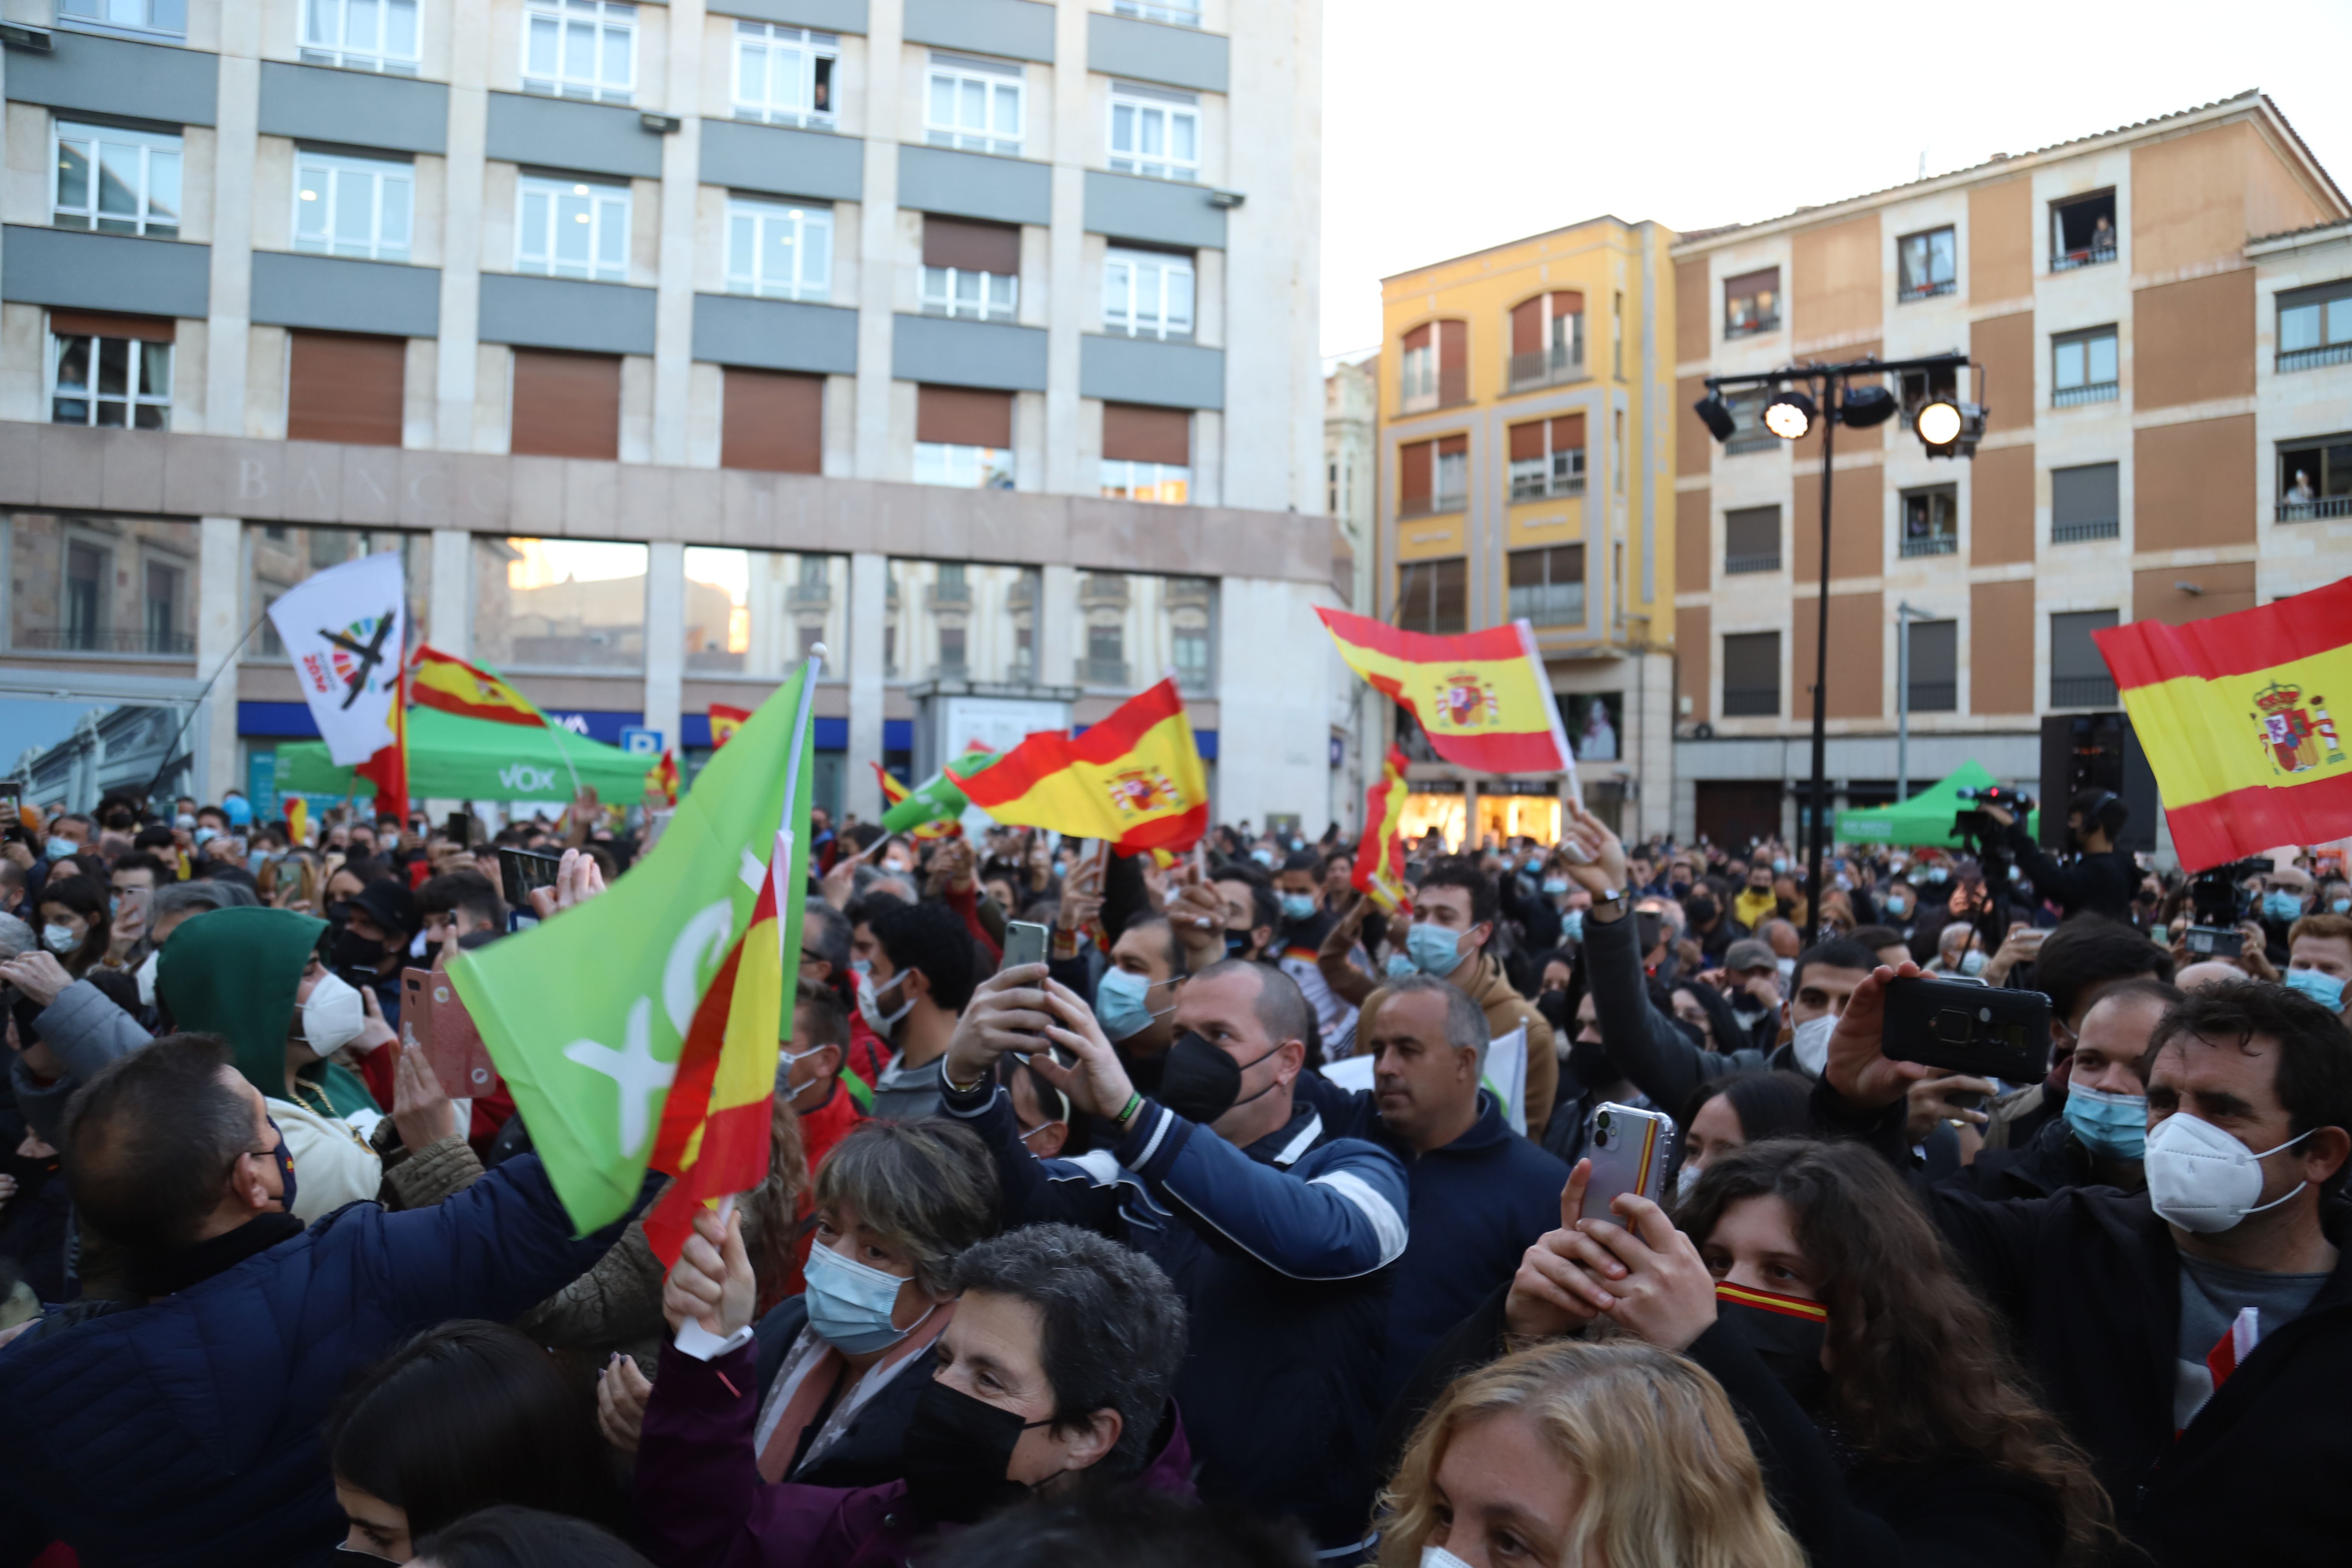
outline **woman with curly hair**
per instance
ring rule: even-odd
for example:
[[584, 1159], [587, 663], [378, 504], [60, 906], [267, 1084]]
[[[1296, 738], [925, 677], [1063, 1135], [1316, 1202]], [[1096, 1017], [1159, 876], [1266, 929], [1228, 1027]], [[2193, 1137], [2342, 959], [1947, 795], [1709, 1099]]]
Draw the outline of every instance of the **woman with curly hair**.
[[1802, 1568], [1804, 1556], [1771, 1509], [1755, 1456], [1722, 1387], [1687, 1359], [1633, 1341], [1596, 1343], [1559, 1339], [1511, 1354], [1456, 1382], [1421, 1424], [1382, 1501], [1380, 1560], [1384, 1568], [1528, 1567], [1536, 1568]]
[[[1549, 1234], [1527, 1254], [1500, 1313], [1512, 1333], [1570, 1333], [1601, 1318], [1652, 1345], [1683, 1352], [1716, 1376], [1762, 1443], [1773, 1500], [1815, 1564], [2053, 1564], [2091, 1562], [2114, 1538], [2111, 1506], [2083, 1453], [2037, 1400], [2000, 1341], [1990, 1309], [1958, 1270], [1927, 1218], [1881, 1159], [1862, 1144], [1774, 1140], [1736, 1147], [1711, 1159], [1674, 1216], [1642, 1197], [1620, 1196], [1611, 1205], [1621, 1223], [1590, 1219]], [[1564, 1206], [1581, 1206], [1581, 1167]]]

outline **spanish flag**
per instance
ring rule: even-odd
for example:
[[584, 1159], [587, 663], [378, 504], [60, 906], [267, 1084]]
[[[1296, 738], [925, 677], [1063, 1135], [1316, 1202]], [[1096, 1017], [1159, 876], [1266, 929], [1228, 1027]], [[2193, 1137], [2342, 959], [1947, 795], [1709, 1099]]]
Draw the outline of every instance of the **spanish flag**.
[[751, 716], [750, 710], [726, 705], [713, 703], [709, 706], [708, 714], [712, 747], [714, 751], [723, 746]]
[[2324, 842], [2352, 835], [2352, 760], [2328, 703], [2331, 696], [2352, 698], [2352, 577], [2273, 604], [2177, 626], [2144, 620], [2094, 634], [2158, 785], [2177, 852], [2185, 869], [2203, 869], [2283, 846]]
[[648, 793], [659, 795], [667, 806], [675, 807], [678, 800], [681, 779], [673, 751], [665, 750], [656, 764], [646, 773], [646, 788]]
[[408, 772], [405, 713], [414, 690], [410, 669], [403, 668], [396, 679], [394, 694], [387, 714], [394, 740], [352, 770], [354, 779], [366, 778], [376, 784], [374, 813], [379, 821], [389, 816], [405, 826], [409, 820]]
[[1209, 806], [1205, 773], [1181, 699], [1171, 678], [1146, 689], [1076, 739], [1063, 731], [1038, 731], [978, 770], [962, 773], [951, 763], [946, 773], [970, 801], [1003, 824], [1049, 828], [1075, 837], [1109, 839], [1119, 853], [1132, 855], [1157, 848], [1181, 852], [1195, 845], [1207, 829]]
[[1441, 637], [1399, 629], [1374, 619], [1330, 609], [1318, 610], [1345, 661], [1376, 689], [1410, 709], [1440, 758], [1486, 773], [1573, 773], [1572, 757], [1529, 623], [1524, 620], [1467, 635]]
[[427, 647], [419, 646], [410, 671], [409, 698], [413, 702], [463, 717], [530, 727], [545, 726], [545, 715], [511, 685], [493, 672]]
[[1393, 914], [1402, 905], [1403, 896], [1404, 850], [1402, 829], [1408, 788], [1405, 776], [1407, 760], [1401, 749], [1390, 748], [1380, 778], [1367, 790], [1362, 831], [1351, 877], [1352, 886], [1370, 896], [1380, 908]]

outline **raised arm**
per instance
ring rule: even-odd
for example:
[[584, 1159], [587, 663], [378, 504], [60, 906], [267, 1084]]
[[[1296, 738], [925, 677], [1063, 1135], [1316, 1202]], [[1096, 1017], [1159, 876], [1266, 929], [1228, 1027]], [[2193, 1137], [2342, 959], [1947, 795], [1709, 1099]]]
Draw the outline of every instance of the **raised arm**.
[[[1699, 1082], [1729, 1068], [1728, 1058], [1709, 1057], [1657, 1012], [1649, 1000], [1639, 953], [1638, 923], [1629, 917], [1629, 905], [1621, 900], [1612, 913], [1603, 913], [1597, 904], [1582, 922], [1587, 979], [1594, 1002], [1596, 1020], [1612, 1063], [1655, 1104], [1679, 1111]], [[1609, 827], [1580, 805], [1573, 805], [1564, 837], [1583, 858], [1570, 856], [1570, 874], [1599, 900], [1612, 893], [1625, 894], [1629, 872], [1622, 844]]]

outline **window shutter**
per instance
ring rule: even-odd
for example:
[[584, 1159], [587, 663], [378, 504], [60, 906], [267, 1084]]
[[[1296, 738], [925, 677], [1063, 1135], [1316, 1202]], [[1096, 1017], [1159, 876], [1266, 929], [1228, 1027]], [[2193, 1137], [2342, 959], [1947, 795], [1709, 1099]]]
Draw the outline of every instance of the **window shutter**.
[[2118, 465], [2102, 464], [2053, 470], [2053, 527], [2119, 521], [2118, 489]]
[[1527, 300], [1510, 312], [1511, 344], [1510, 351], [1514, 355], [1536, 353], [1543, 347], [1543, 298]]
[[1467, 324], [1460, 321], [1444, 321], [1436, 324], [1439, 330], [1439, 364], [1441, 372], [1461, 370], [1466, 367], [1467, 345]]
[[1438, 457], [1466, 456], [1468, 442], [1467, 435], [1455, 435], [1438, 439], [1436, 447]]
[[1511, 426], [1508, 432], [1509, 459], [1514, 462], [1542, 458], [1545, 455], [1544, 426], [1541, 421]]
[[1585, 416], [1581, 413], [1556, 416], [1551, 422], [1551, 451], [1558, 452], [1583, 448], [1586, 445]]
[[299, 331], [289, 334], [287, 438], [394, 447], [402, 445], [406, 340], [401, 338]]
[[823, 377], [726, 366], [722, 401], [721, 464], [724, 468], [813, 474], [822, 472]]
[[1399, 448], [1400, 465], [1400, 497], [1404, 501], [1426, 501], [1432, 493], [1433, 454], [1433, 442], [1421, 441], [1403, 445]]
[[1003, 449], [1011, 448], [1013, 395], [1008, 392], [925, 385], [919, 387], [917, 439], [920, 442]]
[[518, 348], [513, 351], [512, 408], [509, 450], [516, 454], [616, 460], [621, 395], [621, 357]]
[[1402, 348], [1407, 351], [1424, 349], [1429, 346], [1433, 328], [1431, 324], [1425, 323], [1407, 332], [1402, 339]]
[[2110, 673], [2091, 636], [2094, 631], [2113, 628], [2117, 623], [2117, 612], [2111, 610], [2055, 614], [2051, 616], [2051, 676], [2053, 680], [2106, 679]]
[[1727, 717], [1776, 716], [1780, 713], [1779, 631], [1725, 636], [1722, 640], [1723, 664], [1723, 711]]
[[1104, 404], [1102, 455], [1106, 459], [1150, 462], [1189, 468], [1191, 416], [1186, 410], [1114, 403]]
[[1914, 687], [1927, 685], [1951, 685], [1957, 681], [1957, 621], [1914, 622], [1910, 628], [1909, 680]]
[[176, 325], [174, 319], [71, 310], [52, 310], [49, 313], [50, 331], [63, 336], [91, 335], [160, 342], [174, 342]]
[[1778, 268], [1774, 267], [1725, 279], [1724, 286], [1726, 300], [1741, 298], [1763, 292], [1778, 293]]
[[1019, 227], [925, 215], [923, 235], [923, 265], [1010, 276], [1019, 275], [1020, 235]]
[[1580, 291], [1565, 290], [1553, 292], [1549, 297], [1550, 303], [1549, 315], [1554, 318], [1568, 315], [1578, 315], [1582, 313], [1584, 309], [1584, 298]]
[[1728, 510], [1725, 516], [1725, 549], [1727, 559], [1743, 560], [1780, 557], [1780, 509], [1775, 506]]

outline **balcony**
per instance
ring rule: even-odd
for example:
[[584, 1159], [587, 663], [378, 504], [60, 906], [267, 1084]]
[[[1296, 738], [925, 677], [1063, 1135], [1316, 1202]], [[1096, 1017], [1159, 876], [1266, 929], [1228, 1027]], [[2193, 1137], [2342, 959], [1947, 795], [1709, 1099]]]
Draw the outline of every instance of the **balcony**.
[[1751, 317], [1727, 321], [1724, 331], [1725, 341], [1733, 341], [1779, 331], [1781, 321], [1775, 310], [1772, 314]]
[[1511, 480], [1510, 499], [1514, 501], [1558, 497], [1582, 496], [1586, 490], [1586, 478], [1583, 474], [1563, 475], [1515, 475]]
[[1129, 580], [1125, 574], [1089, 573], [1081, 579], [1078, 596], [1081, 606], [1125, 606], [1129, 601]]
[[971, 602], [971, 590], [967, 581], [942, 581], [931, 584], [927, 590], [927, 605], [933, 609], [948, 608], [961, 609], [968, 608]]
[[1129, 684], [1128, 662], [1122, 658], [1082, 657], [1076, 660], [1077, 679], [1081, 684], [1094, 686], [1108, 686], [1123, 688]]
[[968, 664], [961, 658], [948, 659], [944, 658], [931, 665], [929, 674], [933, 680], [946, 679], [960, 680], [969, 677]]
[[1758, 429], [1737, 433], [1722, 445], [1726, 456], [1742, 455], [1775, 448], [1785, 444], [1768, 430]]
[[788, 604], [794, 606], [823, 606], [830, 605], [832, 596], [830, 583], [824, 581], [795, 581], [789, 585], [787, 597]]
[[1726, 575], [1774, 572], [1781, 570], [1782, 562], [1780, 552], [1777, 549], [1772, 552], [1726, 555], [1723, 570]]
[[1898, 290], [1898, 302], [1906, 303], [1950, 295], [1956, 292], [1958, 283], [1953, 279], [1904, 287]]
[[2101, 520], [2088, 520], [2053, 525], [2051, 541], [2053, 544], [2078, 542], [2119, 537], [2119, 519], [2111, 518]]
[[1904, 538], [1900, 542], [1899, 554], [1906, 558], [1951, 555], [1957, 552], [1957, 534], [1942, 533]]
[[2054, 390], [2051, 402], [2053, 409], [2116, 400], [2119, 397], [2119, 384], [2114, 380]]
[[1957, 710], [1957, 681], [1930, 682], [1914, 681], [1909, 684], [1909, 710], [1914, 712], [1949, 712]]
[[2049, 701], [2051, 708], [2110, 708], [2117, 701], [2116, 685], [2110, 675], [2083, 677], [2051, 677]]
[[1401, 499], [1399, 513], [1401, 520], [1462, 510], [1466, 504], [1466, 494], [1450, 493], [1433, 496], [1408, 497]]
[[2282, 353], [2277, 356], [2276, 370], [2281, 373], [2300, 371], [2352, 362], [2352, 341], [2313, 348]]
[[2108, 244], [2053, 254], [2050, 259], [2050, 270], [2054, 273], [2113, 262], [2118, 258], [2115, 245]]
[[1508, 358], [1507, 390], [1512, 393], [1583, 377], [1585, 374], [1581, 358], [1570, 354], [1568, 345], [1564, 343], [1528, 353], [1514, 353]]
[[2275, 521], [2283, 522], [2307, 521], [2352, 516], [2352, 495], [2314, 499], [2305, 501], [2282, 500], [2276, 506]]
[[26, 629], [17, 633], [13, 643], [17, 649], [70, 652], [188, 657], [194, 655], [194, 640], [192, 634], [144, 630], [113, 630], [69, 626]]

